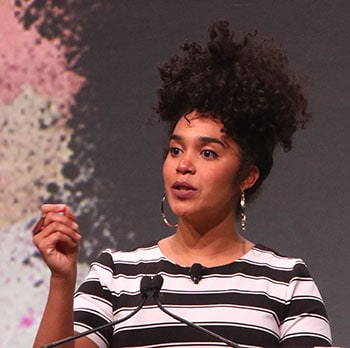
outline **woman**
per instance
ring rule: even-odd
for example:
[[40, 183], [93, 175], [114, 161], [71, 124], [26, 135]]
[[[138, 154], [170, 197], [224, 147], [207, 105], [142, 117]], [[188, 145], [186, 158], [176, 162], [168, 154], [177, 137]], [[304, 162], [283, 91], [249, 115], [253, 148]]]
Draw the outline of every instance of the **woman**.
[[[170, 123], [169, 147], [163, 166], [165, 194], [162, 202], [168, 201], [171, 209], [178, 218], [176, 224], [168, 221], [163, 211], [164, 223], [175, 228], [175, 234], [129, 252], [106, 251], [93, 263], [89, 274], [74, 296], [74, 331], [79, 332], [123, 318], [134, 311], [140, 303], [140, 282], [146, 276], [162, 275], [164, 282], [160, 294], [160, 300], [168, 310], [242, 346], [329, 346], [331, 342], [329, 325], [323, 302], [316, 286], [302, 260], [284, 257], [261, 245], [253, 243], [242, 236], [236, 226], [239, 220], [243, 231], [246, 227], [245, 202], [252, 198], [272, 167], [272, 156], [275, 146], [280, 143], [286, 152], [292, 148], [291, 138], [297, 127], [303, 127], [311, 115], [306, 110], [307, 103], [299, 84], [292, 72], [288, 69], [285, 55], [266, 41], [259, 43], [255, 35], [248, 35], [241, 41], [235, 41], [226, 21], [215, 23], [209, 30], [210, 38], [206, 49], [194, 43], [183, 45], [184, 55], [174, 57], [160, 69], [163, 86], [158, 90], [159, 100], [156, 109], [161, 119]], [[48, 303], [34, 344], [35, 348], [73, 334], [73, 298], [80, 231], [72, 213], [65, 205], [43, 205], [42, 210], [43, 217], [34, 231], [34, 242], [41, 252], [52, 273]], [[150, 297], [140, 312], [115, 326], [76, 340], [75, 347], [151, 347], [218, 346], [222, 344], [206, 335], [182, 324], [162, 312]]]

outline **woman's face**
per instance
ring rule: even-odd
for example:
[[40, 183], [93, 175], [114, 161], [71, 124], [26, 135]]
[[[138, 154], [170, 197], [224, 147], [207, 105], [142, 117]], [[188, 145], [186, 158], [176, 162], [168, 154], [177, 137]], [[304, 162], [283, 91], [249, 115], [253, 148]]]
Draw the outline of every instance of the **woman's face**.
[[171, 136], [168, 153], [163, 166], [163, 175], [166, 194], [171, 210], [180, 218], [223, 219], [230, 215], [234, 217], [241, 190], [247, 188], [240, 174], [240, 152], [239, 147], [234, 140], [226, 135], [223, 130], [223, 124], [217, 119], [202, 117], [195, 111], [179, 120]]

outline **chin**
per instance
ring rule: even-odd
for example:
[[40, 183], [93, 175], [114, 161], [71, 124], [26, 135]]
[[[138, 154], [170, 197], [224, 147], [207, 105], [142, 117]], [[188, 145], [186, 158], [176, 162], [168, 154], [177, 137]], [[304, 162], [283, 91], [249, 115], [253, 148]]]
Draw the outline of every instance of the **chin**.
[[190, 209], [185, 210], [181, 209], [173, 211], [175, 212], [173, 213], [180, 219], [188, 221], [195, 221], [199, 219], [199, 221], [205, 221], [211, 215], [207, 213], [206, 213], [202, 210], [194, 209], [190, 210]]
[[193, 214], [197, 214], [201, 212], [202, 210], [200, 209], [192, 203], [190, 204], [187, 202], [180, 203], [182, 202], [178, 203], [174, 203], [171, 208], [172, 211], [176, 216], [181, 217], [191, 216]]

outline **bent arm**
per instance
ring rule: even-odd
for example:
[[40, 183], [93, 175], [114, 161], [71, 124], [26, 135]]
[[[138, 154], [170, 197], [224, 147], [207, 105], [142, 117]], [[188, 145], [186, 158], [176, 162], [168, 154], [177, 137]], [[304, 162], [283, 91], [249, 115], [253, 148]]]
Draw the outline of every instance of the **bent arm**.
[[[66, 337], [73, 335], [73, 300], [75, 288], [77, 269], [78, 243], [80, 235], [74, 216], [66, 205], [42, 205], [42, 218], [39, 225], [36, 226], [33, 231], [33, 241], [35, 245], [41, 253], [45, 262], [51, 271], [50, 286], [47, 302], [37, 334], [32, 348], [38, 348]], [[74, 342], [70, 342], [60, 346], [70, 348], [75, 347], [96, 348], [96, 345], [90, 340], [85, 337]]]

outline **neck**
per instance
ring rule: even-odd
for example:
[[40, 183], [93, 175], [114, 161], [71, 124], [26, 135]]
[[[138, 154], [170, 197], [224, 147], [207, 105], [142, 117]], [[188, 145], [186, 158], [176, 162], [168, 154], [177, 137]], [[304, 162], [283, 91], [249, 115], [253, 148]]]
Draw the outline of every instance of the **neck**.
[[159, 244], [162, 250], [167, 257], [179, 264], [189, 266], [196, 262], [208, 267], [223, 265], [234, 261], [245, 254], [253, 245], [252, 243], [242, 237], [236, 230], [234, 216], [222, 221], [217, 224], [210, 224], [206, 220], [206, 226], [193, 225], [188, 221], [184, 219], [179, 219], [179, 227], [174, 235], [164, 240]]

